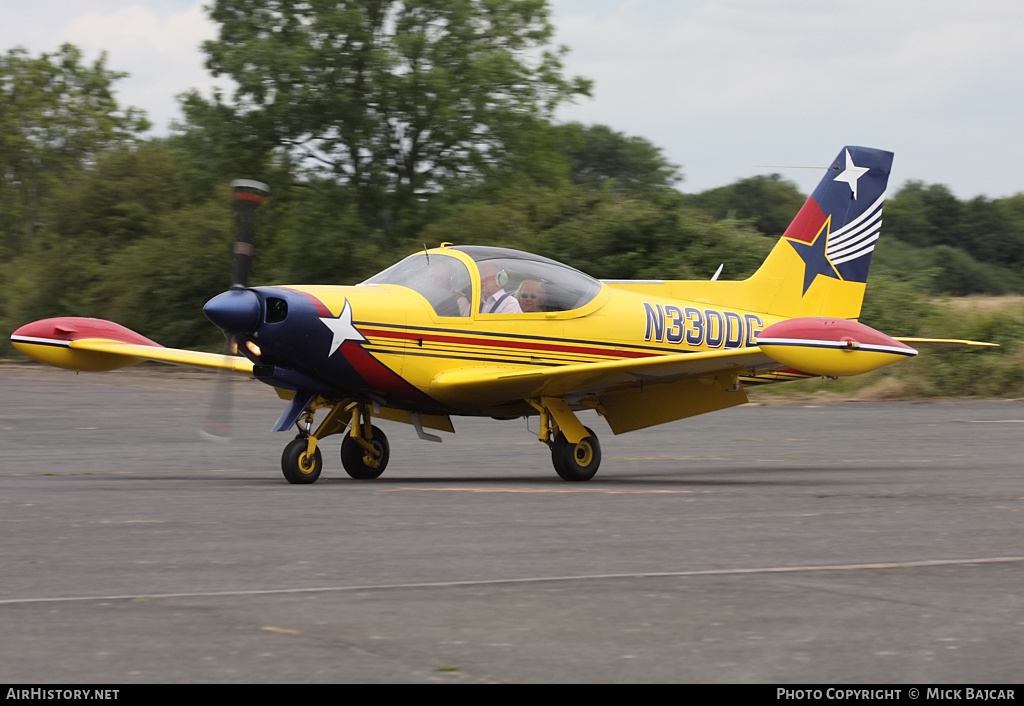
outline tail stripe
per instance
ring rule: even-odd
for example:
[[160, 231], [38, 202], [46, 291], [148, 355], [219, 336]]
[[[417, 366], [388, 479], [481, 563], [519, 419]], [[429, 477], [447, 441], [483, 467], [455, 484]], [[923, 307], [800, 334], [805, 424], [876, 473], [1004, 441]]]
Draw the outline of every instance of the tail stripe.
[[857, 233], [852, 234], [846, 238], [843, 242], [836, 244], [830, 241], [828, 251], [830, 259], [834, 259], [843, 255], [863, 244], [865, 240], [880, 233], [881, 227], [881, 222], [880, 220]]
[[881, 217], [882, 208], [886, 195], [884, 192], [873, 204], [866, 209], [864, 213], [835, 231], [831, 235], [831, 242], [834, 243], [840, 242], [854, 232], [861, 230], [863, 225], [867, 225]]
[[840, 242], [863, 229], [864, 226], [877, 219], [881, 216], [882, 208], [886, 195], [884, 192], [880, 197], [859, 216], [855, 219], [833, 232], [831, 235], [830, 243], [835, 243]]
[[858, 235], [856, 239], [844, 243], [839, 247], [829, 248], [830, 258], [834, 263], [841, 261], [843, 257], [853, 251], [862, 250], [864, 246], [877, 240], [881, 229], [881, 222], [879, 222], [871, 228]]
[[864, 247], [846, 256], [832, 259], [833, 264], [836, 265], [842, 264], [846, 262], [851, 261], [868, 254], [872, 252], [874, 248], [874, 244], [878, 239], [879, 235], [876, 234], [866, 242]]
[[872, 252], [880, 234], [881, 224], [882, 207], [885, 197], [884, 192], [862, 215], [844, 226], [830, 235], [827, 251], [827, 255], [833, 264], [839, 264], [859, 258]]

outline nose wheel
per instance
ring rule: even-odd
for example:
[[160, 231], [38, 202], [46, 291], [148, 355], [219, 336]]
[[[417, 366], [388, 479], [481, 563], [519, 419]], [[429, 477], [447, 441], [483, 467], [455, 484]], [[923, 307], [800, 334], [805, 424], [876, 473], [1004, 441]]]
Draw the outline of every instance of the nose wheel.
[[289, 483], [296, 484], [310, 484], [315, 482], [320, 476], [323, 464], [322, 455], [319, 448], [314, 447], [312, 453], [309, 452], [309, 438], [300, 435], [286, 446], [282, 455], [281, 465], [284, 476]]

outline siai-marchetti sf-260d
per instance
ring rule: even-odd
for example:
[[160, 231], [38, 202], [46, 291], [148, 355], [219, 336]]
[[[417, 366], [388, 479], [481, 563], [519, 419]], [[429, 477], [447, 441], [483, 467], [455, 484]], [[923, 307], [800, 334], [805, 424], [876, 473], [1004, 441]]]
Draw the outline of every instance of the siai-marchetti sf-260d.
[[595, 409], [617, 434], [746, 403], [747, 387], [809, 377], [857, 375], [914, 356], [921, 347], [989, 346], [973, 341], [894, 338], [858, 322], [871, 259], [879, 236], [892, 152], [849, 145], [843, 149], [757, 272], [744, 281], [600, 281], [554, 260], [506, 248], [446, 244], [414, 254], [356, 286], [245, 286], [251, 249], [251, 214], [268, 189], [257, 181], [234, 182], [242, 232], [236, 247], [235, 286], [206, 303], [205, 312], [245, 357], [166, 348], [111, 321], [73, 317], [47, 319], [21, 326], [11, 339], [21, 353], [50, 365], [82, 371], [110, 370], [147, 360], [233, 371], [271, 385], [287, 404], [273, 430], [299, 432], [282, 453], [282, 472], [289, 483], [313, 483], [321, 475], [323, 439], [342, 433], [341, 464], [352, 478], [373, 479], [386, 470], [390, 445], [373, 418], [407, 423], [424, 440], [441, 441], [435, 431], [454, 432], [451, 416], [539, 417], [539, 440], [550, 446], [554, 468], [565, 481], [584, 481], [594, 477], [602, 457], [597, 435], [578, 420], [577, 411]]

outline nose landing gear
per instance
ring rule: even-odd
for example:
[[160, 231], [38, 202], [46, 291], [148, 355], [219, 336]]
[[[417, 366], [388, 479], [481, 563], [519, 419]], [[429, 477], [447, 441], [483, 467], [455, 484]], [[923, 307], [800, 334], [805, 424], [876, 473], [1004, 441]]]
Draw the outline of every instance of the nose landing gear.
[[[341, 444], [341, 459], [344, 469], [352, 478], [365, 480], [379, 477], [386, 467], [390, 456], [389, 442], [383, 431], [371, 424], [371, 416], [366, 405], [348, 400], [332, 404], [318, 397], [309, 407], [299, 420], [300, 434], [285, 447], [281, 461], [283, 475], [288, 482], [294, 484], [313, 484], [320, 476], [323, 464], [321, 452], [317, 445], [319, 440], [331, 435], [348, 432]], [[315, 431], [311, 430], [316, 410], [330, 406], [331, 411]], [[347, 421], [342, 421], [346, 413], [351, 413]]]
[[315, 482], [319, 477], [323, 466], [322, 455], [319, 448], [314, 448], [313, 452], [309, 453], [309, 438], [299, 435], [286, 446], [282, 455], [281, 465], [283, 473], [288, 482], [294, 484], [310, 484]]

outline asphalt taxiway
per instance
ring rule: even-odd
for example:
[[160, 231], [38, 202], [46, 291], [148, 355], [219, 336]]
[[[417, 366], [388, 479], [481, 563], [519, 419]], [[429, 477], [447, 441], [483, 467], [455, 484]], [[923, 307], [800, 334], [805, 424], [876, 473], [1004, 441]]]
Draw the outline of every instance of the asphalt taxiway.
[[543, 682], [1018, 683], [1024, 652], [1024, 402], [994, 401], [749, 405], [615, 438], [597, 417], [586, 422], [600, 434], [605, 459], [595, 480], [577, 485], [557, 479], [533, 422], [460, 419], [441, 445], [418, 440], [410, 427], [384, 422], [393, 451], [387, 472], [377, 481], [352, 481], [340, 468], [337, 436], [324, 442], [325, 472], [314, 486], [290, 486], [280, 474], [279, 455], [290, 435], [268, 433], [283, 403], [260, 383], [237, 379], [233, 442], [218, 445], [199, 439], [198, 428], [211, 395], [212, 375], [148, 367], [88, 376], [29, 365], [0, 365], [0, 683], [262, 682]]

